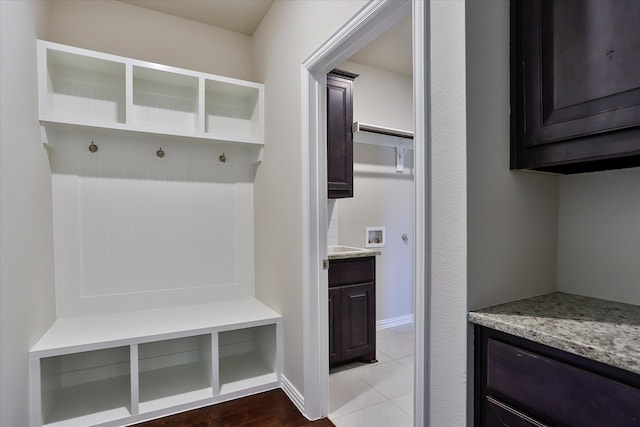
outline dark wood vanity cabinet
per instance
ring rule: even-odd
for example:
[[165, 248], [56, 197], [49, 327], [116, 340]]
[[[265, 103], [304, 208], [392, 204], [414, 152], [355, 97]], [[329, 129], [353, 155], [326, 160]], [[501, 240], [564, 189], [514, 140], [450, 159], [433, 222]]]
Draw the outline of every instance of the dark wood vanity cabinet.
[[640, 375], [488, 328], [475, 325], [475, 427], [553, 426], [574, 427], [591, 427], [614, 426], [623, 427], [640, 426]]
[[375, 307], [375, 257], [355, 258], [330, 260], [329, 270], [329, 362], [331, 367], [344, 363], [356, 361], [371, 362], [376, 362]]
[[511, 0], [511, 168], [539, 170], [566, 174], [640, 166], [640, 24], [640, 1], [566, 0]]
[[353, 135], [352, 131], [353, 115], [353, 81], [358, 75], [337, 69], [327, 75], [327, 173], [328, 197], [333, 199], [340, 198], [353, 197]]

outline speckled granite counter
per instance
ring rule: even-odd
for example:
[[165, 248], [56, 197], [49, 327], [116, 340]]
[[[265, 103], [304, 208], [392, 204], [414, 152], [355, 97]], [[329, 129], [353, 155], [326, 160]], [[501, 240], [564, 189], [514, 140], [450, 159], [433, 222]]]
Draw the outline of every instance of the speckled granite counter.
[[640, 374], [640, 306], [619, 303], [556, 292], [549, 294], [494, 306], [469, 312], [468, 317], [471, 322], [556, 348], [594, 360]]
[[375, 256], [381, 255], [381, 251], [375, 250], [365, 249], [352, 247], [342, 246], [329, 246], [328, 255], [328, 260], [338, 259], [342, 259], [355, 258]]

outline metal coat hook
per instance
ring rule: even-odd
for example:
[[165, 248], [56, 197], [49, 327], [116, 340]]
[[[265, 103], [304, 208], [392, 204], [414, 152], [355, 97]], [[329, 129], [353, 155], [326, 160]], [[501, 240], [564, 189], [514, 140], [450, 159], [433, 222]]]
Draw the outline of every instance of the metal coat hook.
[[227, 158], [226, 157], [225, 153], [223, 151], [223, 154], [219, 156], [219, 161], [222, 163], [226, 163]]
[[91, 144], [89, 146], [89, 150], [91, 153], [95, 153], [97, 152], [99, 148], [98, 147], [94, 142], [95, 141], [91, 141]]
[[162, 159], [164, 157], [165, 153], [162, 149], [161, 146], [157, 151], [156, 153], [157, 157]]

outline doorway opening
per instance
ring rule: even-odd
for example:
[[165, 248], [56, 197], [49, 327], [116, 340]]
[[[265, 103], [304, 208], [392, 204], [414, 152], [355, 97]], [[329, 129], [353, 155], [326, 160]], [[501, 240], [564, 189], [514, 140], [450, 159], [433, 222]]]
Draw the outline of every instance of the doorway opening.
[[302, 102], [303, 136], [303, 156], [307, 159], [303, 187], [303, 197], [305, 201], [304, 256], [304, 271], [309, 273], [304, 288], [305, 322], [304, 326], [305, 390], [304, 407], [307, 418], [317, 419], [328, 415], [329, 402], [328, 323], [328, 294], [327, 273], [322, 267], [322, 261], [327, 259], [328, 239], [327, 235], [328, 219], [326, 177], [326, 74], [406, 17], [411, 16], [413, 32], [413, 76], [414, 170], [414, 206], [413, 210], [415, 238], [413, 242], [414, 261], [414, 310], [415, 332], [414, 381], [414, 425], [427, 425], [423, 406], [426, 398], [425, 379], [428, 375], [427, 370], [425, 344], [428, 340], [429, 326], [425, 321], [425, 306], [428, 287], [425, 283], [425, 260], [427, 236], [425, 162], [426, 144], [426, 86], [425, 71], [426, 49], [425, 43], [427, 7], [422, 1], [401, 0], [388, 0], [379, 2], [370, 2], [331, 38], [303, 63], [302, 70], [303, 98]]
[[[353, 133], [352, 156], [353, 173], [351, 197], [328, 199], [329, 294], [330, 334], [329, 419], [338, 427], [352, 425], [374, 425], [383, 418], [389, 425], [411, 427], [413, 415], [414, 339], [414, 301], [413, 164], [413, 118], [412, 43], [411, 18], [410, 14], [340, 65], [340, 71], [356, 78], [348, 79], [352, 88]], [[378, 254], [375, 258], [343, 258], [345, 247], [368, 250]], [[375, 266], [373, 276], [341, 277], [341, 272], [351, 268], [351, 275], [360, 272], [364, 265]], [[331, 90], [334, 80], [328, 78], [328, 104], [335, 105], [332, 96], [341, 98], [343, 82]], [[332, 120], [340, 121], [344, 114], [329, 115], [328, 131], [331, 136]], [[328, 168], [329, 196], [333, 187], [332, 169]], [[329, 142], [327, 146], [337, 148], [335, 142]]]

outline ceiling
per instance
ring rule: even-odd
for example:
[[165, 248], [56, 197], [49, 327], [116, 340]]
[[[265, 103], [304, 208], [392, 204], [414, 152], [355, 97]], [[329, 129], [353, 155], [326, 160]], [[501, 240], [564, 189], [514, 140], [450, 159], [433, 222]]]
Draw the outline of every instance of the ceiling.
[[[172, 15], [237, 32], [251, 36], [275, 0], [120, 0], [129, 4]], [[386, 32], [349, 59], [349, 61], [382, 69], [406, 76], [412, 76], [412, 47], [411, 18], [408, 17]]]
[[252, 35], [275, 0], [120, 0], [126, 3], [183, 18], [245, 34]]
[[412, 32], [411, 17], [409, 16], [401, 21], [350, 58], [349, 61], [358, 63], [382, 69], [406, 76], [413, 76], [413, 71]]

